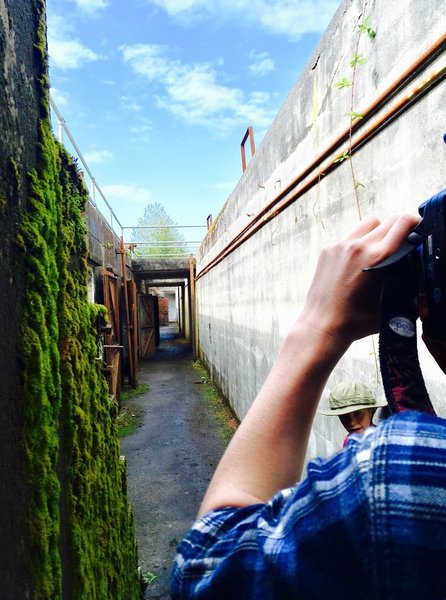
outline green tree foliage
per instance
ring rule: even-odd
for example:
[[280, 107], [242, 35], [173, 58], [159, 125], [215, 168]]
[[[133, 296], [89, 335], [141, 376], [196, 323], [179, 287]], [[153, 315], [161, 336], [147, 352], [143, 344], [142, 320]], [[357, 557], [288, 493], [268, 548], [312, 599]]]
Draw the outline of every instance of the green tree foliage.
[[149, 204], [145, 207], [143, 217], [139, 218], [138, 223], [138, 227], [144, 227], [148, 229], [133, 229], [132, 236], [132, 240], [136, 245], [135, 256], [160, 256], [187, 255], [187, 249], [184, 237], [177, 229], [176, 224], [160, 202], [154, 202]]

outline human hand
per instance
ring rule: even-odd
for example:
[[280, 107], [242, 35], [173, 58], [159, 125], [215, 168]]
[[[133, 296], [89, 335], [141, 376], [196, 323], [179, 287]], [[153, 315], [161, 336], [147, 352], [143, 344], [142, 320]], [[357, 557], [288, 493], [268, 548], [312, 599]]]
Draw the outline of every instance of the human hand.
[[378, 331], [380, 315], [380, 300], [382, 285], [382, 273], [371, 271], [363, 272], [363, 268], [377, 265], [398, 249], [418, 222], [419, 218], [413, 215], [405, 214], [386, 219], [383, 223], [373, 217], [369, 217], [360, 222], [347, 237], [322, 251], [301, 317], [311, 327], [333, 337], [343, 345], [348, 346], [352, 341]]

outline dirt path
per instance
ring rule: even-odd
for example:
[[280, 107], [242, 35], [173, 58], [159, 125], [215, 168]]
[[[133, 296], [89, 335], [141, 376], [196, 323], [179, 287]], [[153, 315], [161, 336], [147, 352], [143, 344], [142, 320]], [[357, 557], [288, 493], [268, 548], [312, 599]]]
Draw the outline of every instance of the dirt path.
[[135, 512], [139, 562], [143, 572], [149, 572], [157, 576], [146, 590], [145, 599], [169, 599], [168, 581], [176, 545], [193, 522], [201, 500], [217, 463], [224, 450], [224, 443], [216, 430], [215, 419], [206, 407], [200, 389], [201, 379], [192, 366], [192, 358], [188, 344], [178, 336], [176, 325], [161, 328], [161, 342], [156, 358], [140, 365], [139, 382], [150, 384], [149, 392], [136, 398], [133, 403], [144, 407], [144, 420], [137, 432], [121, 440], [121, 451], [127, 459], [129, 495]]

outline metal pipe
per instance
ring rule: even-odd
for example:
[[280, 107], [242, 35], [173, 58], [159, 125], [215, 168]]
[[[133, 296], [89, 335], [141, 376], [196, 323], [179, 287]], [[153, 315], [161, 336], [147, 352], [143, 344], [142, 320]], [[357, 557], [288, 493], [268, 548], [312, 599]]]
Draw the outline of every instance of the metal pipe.
[[196, 262], [192, 255], [189, 259], [189, 308], [190, 330], [190, 336], [192, 348], [192, 352], [195, 357], [197, 356], [196, 339], [196, 329], [195, 325], [196, 319], [196, 308], [195, 285], [195, 268]]
[[58, 119], [58, 139], [60, 143], [63, 143], [63, 135], [64, 125], [63, 120]]
[[[303, 183], [307, 176], [320, 166], [324, 159], [332, 155], [341, 144], [350, 138], [350, 126], [341, 134], [320, 154], [280, 193], [269, 203], [225, 246], [219, 254], [197, 273], [196, 280], [203, 276], [268, 222], [329, 173], [338, 167], [341, 163], [331, 160], [309, 180]], [[399, 78], [364, 111], [364, 119], [356, 120], [352, 126], [352, 131], [356, 131], [392, 97], [406, 84], [411, 81], [417, 72], [445, 50], [446, 42], [446, 33], [407, 69], [403, 73]], [[414, 88], [392, 108], [388, 111], [352, 142], [351, 150], [357, 150], [393, 120], [404, 110], [413, 104], [432, 87], [445, 78], [446, 67], [432, 74], [430, 78]], [[294, 189], [301, 183], [301, 188]]]
[[246, 131], [240, 144], [240, 150], [242, 157], [242, 171], [245, 172], [246, 170], [246, 158], [245, 147], [246, 141], [249, 136], [249, 142], [251, 145], [251, 158], [253, 157], [256, 151], [256, 147], [254, 141], [254, 133], [251, 124]]
[[147, 256], [137, 257], [138, 258], [144, 258], [148, 259], [159, 258], [164, 258], [168, 259], [175, 258], [187, 258], [187, 255], [181, 254], [151, 254]]
[[123, 227], [124, 231], [126, 229], [167, 229], [196, 228], [206, 228], [206, 225], [172, 225], [170, 226], [129, 226]]
[[201, 244], [201, 241], [189, 241], [185, 242], [181, 241], [167, 241], [160, 240], [159, 242], [155, 241], [156, 242], [140, 242], [136, 241], [132, 242], [125, 242], [125, 244], [129, 245], [133, 245], [158, 246], [167, 246], [171, 245], [184, 246], [191, 244]]
[[248, 126], [248, 127], [241, 142], [241, 151], [242, 169], [243, 173], [246, 169], [246, 161], [245, 144], [249, 136], [250, 142], [251, 154], [251, 158], [255, 155], [255, 146], [253, 130], [252, 126]]

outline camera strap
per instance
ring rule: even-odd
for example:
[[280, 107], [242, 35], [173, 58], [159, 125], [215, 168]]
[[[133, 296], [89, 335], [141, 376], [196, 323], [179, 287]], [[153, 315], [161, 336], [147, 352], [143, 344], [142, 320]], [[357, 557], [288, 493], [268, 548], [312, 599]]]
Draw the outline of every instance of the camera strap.
[[415, 410], [432, 414], [436, 414], [429, 397], [421, 370], [418, 356], [416, 322], [418, 315], [417, 301], [418, 297], [418, 288], [412, 261], [412, 255], [410, 254], [397, 262], [383, 269], [384, 281], [383, 294], [381, 304], [381, 324], [379, 336], [379, 354], [380, 366], [385, 393], [391, 413], [402, 412], [408, 410]]

